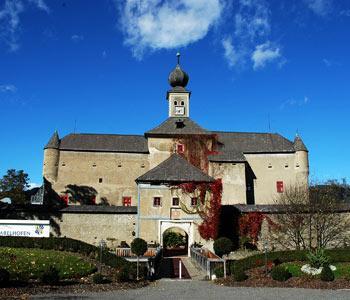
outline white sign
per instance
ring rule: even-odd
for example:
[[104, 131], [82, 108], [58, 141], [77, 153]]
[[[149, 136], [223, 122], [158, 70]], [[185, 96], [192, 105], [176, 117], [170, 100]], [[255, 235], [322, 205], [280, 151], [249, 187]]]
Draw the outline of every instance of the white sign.
[[0, 236], [6, 236], [29, 237], [49, 237], [50, 233], [50, 220], [0, 220]]

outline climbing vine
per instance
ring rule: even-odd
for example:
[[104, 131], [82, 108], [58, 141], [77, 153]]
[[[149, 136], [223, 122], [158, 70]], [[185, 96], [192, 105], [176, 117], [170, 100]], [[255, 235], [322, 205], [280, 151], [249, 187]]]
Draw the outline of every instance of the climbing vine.
[[274, 224], [273, 222], [269, 217], [264, 214], [260, 212], [252, 212], [246, 214], [242, 216], [241, 217], [239, 221], [239, 232], [241, 237], [243, 237], [248, 238], [250, 242], [254, 245], [256, 245], [258, 241], [261, 230], [262, 223], [265, 218], [269, 225], [269, 226], [273, 226]]
[[[185, 195], [197, 199], [196, 205], [189, 207], [181, 200], [180, 205], [183, 211], [189, 214], [197, 214], [202, 218], [202, 223], [198, 225], [198, 230], [202, 238], [208, 240], [217, 238], [220, 218], [222, 191], [222, 179], [217, 179], [211, 183], [205, 183], [189, 182], [177, 185], [172, 188], [179, 190]], [[178, 154], [183, 156], [186, 160], [206, 173], [209, 173], [209, 155], [217, 154], [216, 148], [217, 146], [217, 135], [192, 135], [190, 136], [184, 136], [175, 140], [175, 143], [181, 143], [184, 147], [183, 152]]]

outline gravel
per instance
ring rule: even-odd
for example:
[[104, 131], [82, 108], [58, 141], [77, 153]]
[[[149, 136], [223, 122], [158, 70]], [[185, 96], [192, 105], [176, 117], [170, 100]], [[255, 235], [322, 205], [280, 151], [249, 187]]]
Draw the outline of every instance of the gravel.
[[185, 280], [181, 281], [171, 280], [161, 280], [152, 283], [148, 286], [140, 289], [126, 290], [120, 290], [96, 293], [88, 293], [80, 295], [72, 294], [52, 295], [32, 296], [31, 299], [124, 299], [147, 299], [158, 300], [187, 299], [194, 300], [198, 299], [202, 300], [209, 299], [237, 299], [241, 300], [248, 299], [264, 299], [268, 300], [275, 299], [305, 299], [309, 300], [318, 299], [350, 299], [350, 290], [324, 290], [310, 289], [288, 288], [259, 288], [231, 287], [219, 286], [207, 281], [197, 281]]

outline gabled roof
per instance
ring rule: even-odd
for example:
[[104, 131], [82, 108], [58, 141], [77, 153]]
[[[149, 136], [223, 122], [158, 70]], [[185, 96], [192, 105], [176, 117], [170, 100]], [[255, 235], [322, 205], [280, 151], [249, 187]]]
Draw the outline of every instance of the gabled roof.
[[84, 151], [90, 151], [113, 152], [138, 153], [148, 153], [148, 147], [147, 140], [144, 136], [140, 135], [127, 135], [105, 134], [70, 134], [61, 139], [59, 150]]
[[308, 149], [307, 148], [300, 137], [298, 136], [296, 136], [294, 142], [294, 147], [295, 151], [304, 151], [308, 152]]
[[45, 149], [58, 149], [60, 145], [60, 141], [59, 138], [58, 133], [56, 130], [53, 135], [51, 137], [49, 141], [44, 148]]
[[188, 117], [179, 118], [177, 117], [170, 117], [158, 126], [146, 132], [144, 136], [157, 136], [161, 135], [165, 136], [174, 135], [179, 135], [202, 134], [212, 134], [203, 128]]
[[215, 180], [198, 168], [189, 163], [186, 159], [177, 154], [173, 154], [167, 159], [152, 169], [136, 179], [136, 182], [141, 183], [173, 183], [196, 182], [211, 182]]

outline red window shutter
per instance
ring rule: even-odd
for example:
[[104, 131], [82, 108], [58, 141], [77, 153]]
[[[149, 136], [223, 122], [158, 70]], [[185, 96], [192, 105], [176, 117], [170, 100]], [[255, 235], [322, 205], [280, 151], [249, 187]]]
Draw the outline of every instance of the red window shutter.
[[123, 197], [123, 206], [131, 206], [131, 197]]
[[191, 206], [197, 206], [198, 201], [197, 197], [193, 197], [192, 199], [191, 197]]
[[283, 181], [277, 181], [276, 184], [277, 192], [279, 193], [283, 193], [284, 191], [284, 186]]
[[182, 144], [177, 144], [177, 153], [184, 153], [185, 149], [184, 145]]
[[93, 196], [91, 201], [93, 205], [94, 204], [95, 206], [96, 202], [96, 196]]
[[63, 195], [60, 196], [61, 199], [65, 204], [66, 205], [68, 206], [69, 199], [69, 195], [67, 194]]

